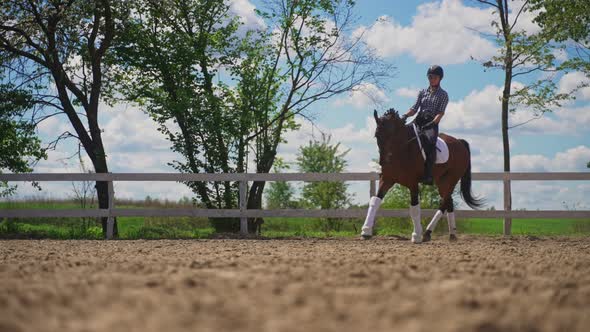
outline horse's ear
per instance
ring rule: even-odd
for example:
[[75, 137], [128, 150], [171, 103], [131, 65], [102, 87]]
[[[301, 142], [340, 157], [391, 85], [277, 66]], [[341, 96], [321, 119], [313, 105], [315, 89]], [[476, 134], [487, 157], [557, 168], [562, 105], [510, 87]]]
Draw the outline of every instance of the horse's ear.
[[376, 122], [380, 121], [379, 120], [378, 113], [375, 109], [374, 112], [374, 117]]

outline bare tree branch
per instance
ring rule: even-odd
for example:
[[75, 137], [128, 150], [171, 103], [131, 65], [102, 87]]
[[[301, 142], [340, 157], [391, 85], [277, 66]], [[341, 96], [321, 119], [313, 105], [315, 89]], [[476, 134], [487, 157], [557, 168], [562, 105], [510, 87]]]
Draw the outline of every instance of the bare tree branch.
[[[511, 32], [513, 28], [515, 26], [517, 22], [519, 17], [523, 11], [527, 7], [529, 0], [526, 0], [522, 5], [517, 14], [512, 24], [509, 29]], [[506, 8], [508, 8], [507, 5]]]

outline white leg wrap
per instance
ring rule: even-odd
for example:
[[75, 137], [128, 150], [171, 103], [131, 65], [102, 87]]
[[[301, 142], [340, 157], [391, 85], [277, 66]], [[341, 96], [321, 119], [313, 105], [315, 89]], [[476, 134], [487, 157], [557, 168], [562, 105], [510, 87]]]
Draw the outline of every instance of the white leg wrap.
[[432, 232], [434, 231], [436, 227], [438, 222], [441, 218], [443, 216], [443, 212], [440, 210], [438, 210], [427, 227], [427, 231], [428, 230]]
[[414, 230], [412, 234], [412, 242], [415, 243], [421, 243], [422, 239], [422, 235], [421, 214], [420, 204], [415, 205], [417, 206], [411, 206], [410, 209], [410, 215], [412, 219], [414, 226]]
[[373, 232], [373, 228], [375, 223], [375, 217], [380, 205], [382, 201], [379, 197], [373, 196], [370, 200], [367, 215], [363, 226], [361, 235], [366, 236], [372, 236]]
[[448, 212], [447, 215], [448, 224], [449, 230], [449, 234], [455, 234], [456, 236], [456, 229], [455, 216], [454, 212]]

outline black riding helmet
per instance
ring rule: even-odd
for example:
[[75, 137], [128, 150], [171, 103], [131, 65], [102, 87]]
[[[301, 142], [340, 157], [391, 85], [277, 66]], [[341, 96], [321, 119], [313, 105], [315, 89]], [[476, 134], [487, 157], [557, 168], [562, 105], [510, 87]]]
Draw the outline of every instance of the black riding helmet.
[[444, 77], [444, 73], [443, 68], [437, 65], [433, 65], [428, 69], [427, 74], [428, 75], [432, 74], [438, 76], [442, 79]]

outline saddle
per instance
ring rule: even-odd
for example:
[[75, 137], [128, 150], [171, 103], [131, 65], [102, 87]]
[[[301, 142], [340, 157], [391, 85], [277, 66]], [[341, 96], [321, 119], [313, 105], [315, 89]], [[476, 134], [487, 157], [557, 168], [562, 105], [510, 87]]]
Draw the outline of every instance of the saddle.
[[[436, 144], [436, 151], [437, 149], [435, 164], [442, 164], [447, 162], [449, 158], [449, 150], [447, 144], [438, 136]], [[412, 128], [413, 126], [413, 131], [418, 142], [419, 148], [425, 161], [426, 159], [426, 154], [424, 148], [423, 139], [425, 138], [423, 133], [421, 133], [420, 129], [415, 123], [411, 123]]]

